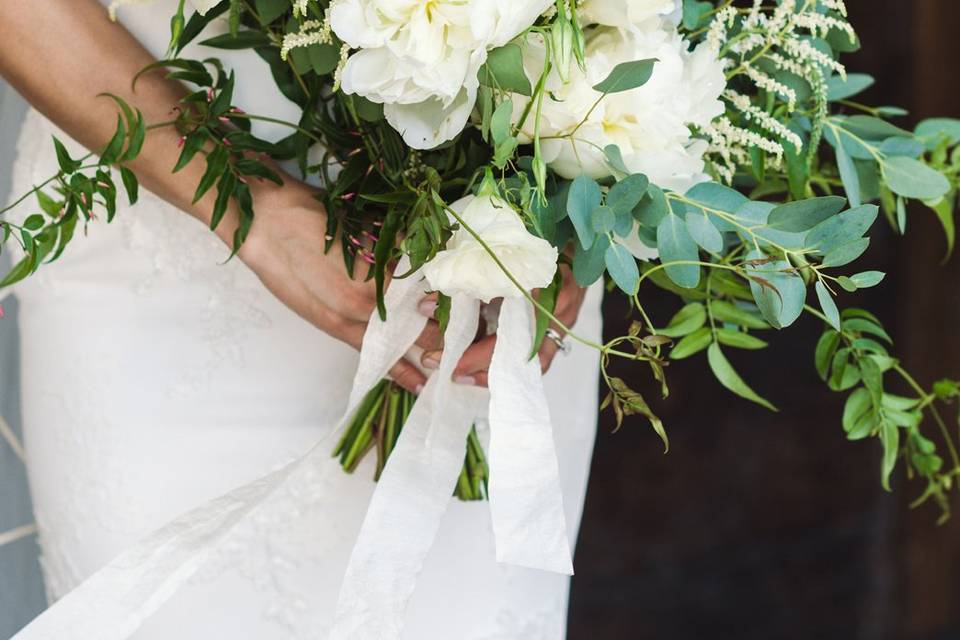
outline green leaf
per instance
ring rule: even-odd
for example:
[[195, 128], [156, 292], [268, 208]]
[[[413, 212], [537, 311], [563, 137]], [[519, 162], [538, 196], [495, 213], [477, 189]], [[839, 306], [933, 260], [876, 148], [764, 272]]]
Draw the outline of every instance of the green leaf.
[[217, 185], [218, 191], [210, 223], [211, 230], [215, 230], [223, 219], [237, 183], [236, 177], [233, 173], [228, 171], [223, 174]]
[[22, 225], [26, 229], [32, 231], [36, 231], [42, 228], [45, 224], [44, 217], [40, 214], [32, 214], [26, 218]]
[[815, 367], [822, 380], [827, 380], [831, 364], [839, 346], [842, 337], [840, 333], [834, 330], [828, 330], [822, 335], [816, 347], [815, 354]]
[[912, 137], [912, 133], [874, 116], [856, 115], [843, 118], [840, 122], [841, 127], [861, 139], [871, 141], [881, 141], [887, 138], [901, 136]]
[[867, 271], [852, 276], [851, 279], [856, 285], [858, 289], [870, 288], [879, 285], [885, 278], [885, 273], [877, 271]]
[[767, 408], [772, 411], [779, 411], [775, 406], [752, 390], [734, 369], [723, 353], [718, 343], [712, 343], [708, 349], [708, 362], [713, 373], [723, 386], [737, 395]]
[[712, 342], [713, 338], [711, 329], [707, 327], [703, 327], [686, 336], [671, 350], [669, 357], [673, 360], [680, 360], [688, 358], [706, 349]]
[[616, 66], [606, 79], [593, 87], [597, 91], [604, 94], [610, 94], [628, 91], [635, 89], [647, 83], [652, 75], [656, 59], [646, 59], [642, 60], [622, 63]]
[[[339, 66], [340, 54], [339, 48], [330, 44], [316, 44], [309, 46], [306, 50], [311, 67], [315, 73], [322, 76], [332, 73]], [[367, 100], [365, 102], [369, 104], [377, 104]], [[363, 118], [364, 116], [358, 113]], [[377, 121], [377, 119], [371, 121]]]
[[135, 204], [139, 198], [139, 182], [133, 171], [126, 167], [120, 167], [120, 172], [123, 185], [127, 194], [128, 200], [131, 206]]
[[227, 169], [227, 165], [229, 160], [229, 153], [226, 147], [218, 146], [213, 152], [208, 155], [206, 160], [207, 166], [205, 172], [200, 181], [194, 195], [193, 204], [197, 203], [215, 184]]
[[622, 291], [628, 295], [633, 296], [638, 292], [640, 275], [636, 260], [632, 254], [624, 246], [617, 244], [611, 244], [607, 249], [605, 255], [606, 268], [613, 280]]
[[203, 130], [198, 130], [186, 136], [181, 153], [172, 173], [176, 173], [185, 168], [196, 155], [207, 141], [207, 133]]
[[846, 199], [836, 196], [827, 196], [797, 201], [776, 207], [770, 214], [767, 223], [770, 228], [788, 232], [805, 232], [838, 214], [846, 204]]
[[899, 454], [900, 431], [898, 427], [888, 421], [884, 421], [880, 431], [880, 437], [883, 447], [883, 458], [881, 474], [881, 479], [884, 490], [891, 491], [890, 478], [895, 467]]
[[145, 142], [146, 132], [146, 125], [142, 113], [137, 109], [134, 126], [130, 134], [126, 150], [120, 159], [121, 161], [126, 162], [135, 160], [139, 155]]
[[54, 136], [53, 139], [58, 163], [61, 171], [66, 174], [71, 174], [77, 170], [81, 165], [80, 160], [73, 160], [62, 142]]
[[894, 344], [891, 336], [877, 323], [865, 318], [851, 318], [844, 319], [842, 323], [844, 330], [848, 331], [877, 336], [890, 344]]
[[59, 216], [62, 208], [62, 203], [55, 200], [41, 190], [37, 190], [36, 195], [38, 200], [38, 204], [45, 213], [52, 218], [55, 218]]
[[832, 296], [821, 280], [816, 282], [815, 288], [821, 308], [826, 316], [828, 322], [835, 330], [841, 330], [840, 314], [836, 304]]
[[875, 84], [874, 78], [865, 74], [850, 73], [844, 77], [837, 75], [831, 77], [827, 83], [829, 101], [837, 101], [844, 100], [859, 94], [866, 90]]
[[606, 234], [612, 232], [617, 223], [617, 216], [612, 208], [605, 206], [599, 206], [593, 213], [591, 220], [592, 227], [595, 232], [601, 234]]
[[657, 332], [660, 335], [672, 338], [677, 338], [688, 335], [704, 326], [707, 320], [707, 315], [706, 308], [701, 303], [691, 303], [686, 306], [677, 313], [671, 320], [667, 327]]
[[260, 47], [269, 47], [274, 44], [267, 34], [258, 30], [243, 30], [233, 34], [227, 33], [210, 38], [201, 42], [202, 46], [227, 50], [253, 49]]
[[865, 388], [857, 388], [847, 399], [844, 409], [842, 422], [845, 433], [849, 434], [853, 431], [855, 426], [867, 412], [871, 410], [873, 406], [870, 394]]
[[685, 222], [690, 235], [697, 244], [708, 252], [716, 254], [722, 252], [724, 245], [722, 235], [714, 225], [710, 217], [700, 209], [688, 211]]
[[725, 328], [717, 329], [717, 338], [720, 343], [724, 345], [739, 349], [752, 350], [760, 350], [769, 346], [768, 343], [756, 337], [744, 332], [729, 329]]
[[573, 267], [575, 279], [581, 287], [586, 287], [597, 281], [603, 274], [606, 269], [606, 252], [610, 244], [609, 237], [605, 235], [597, 235], [593, 243], [589, 249], [584, 249], [580, 243], [576, 244]]
[[884, 181], [895, 194], [908, 198], [924, 200], [936, 200], [944, 196], [950, 189], [950, 184], [946, 176], [916, 159], [904, 156], [885, 157], [881, 166]]
[[860, 239], [868, 231], [875, 221], [879, 213], [879, 208], [875, 205], [867, 204], [847, 211], [822, 222], [812, 229], [805, 237], [804, 246], [811, 249], [815, 249], [820, 253], [827, 253], [840, 246]]
[[124, 142], [126, 138], [126, 128], [122, 116], [118, 115], [116, 129], [114, 135], [101, 154], [101, 162], [108, 164], [113, 164], [118, 158], [123, 148]]
[[634, 218], [641, 224], [651, 229], [656, 229], [669, 212], [669, 207], [665, 195], [661, 189], [655, 185], [651, 184], [648, 188], [647, 192], [633, 212]]
[[[746, 268], [754, 298], [763, 316], [769, 324], [778, 330], [791, 325], [798, 319], [803, 310], [807, 292], [805, 283], [788, 262], [780, 260], [756, 265], [747, 264]], [[754, 252], [747, 256], [751, 260], [763, 260], [763, 254]]]
[[718, 300], [711, 303], [711, 309], [715, 318], [722, 322], [733, 324], [750, 329], [771, 329], [770, 325], [762, 318], [753, 313], [726, 301]]
[[661, 261], [665, 266], [665, 271], [672, 281], [681, 287], [689, 289], [695, 288], [699, 284], [701, 271], [699, 264], [672, 264], [678, 262], [699, 262], [699, 254], [697, 245], [689, 233], [683, 220], [671, 212], [661, 222], [657, 229], [657, 243]]
[[858, 207], [863, 204], [861, 192], [860, 178], [855, 165], [853, 161], [843, 146], [838, 144], [835, 148], [838, 168], [843, 186], [851, 206]]
[[37, 253], [29, 253], [9, 271], [0, 282], [0, 290], [6, 287], [21, 281], [33, 272], [37, 262]]
[[953, 252], [956, 239], [956, 227], [954, 219], [954, 198], [949, 196], [941, 199], [933, 204], [927, 204], [935, 213], [943, 228], [947, 242], [947, 250], [945, 255], [944, 262], [948, 259]]
[[524, 67], [522, 49], [516, 43], [511, 43], [491, 51], [486, 63], [481, 69], [479, 75], [480, 83], [485, 86], [496, 88], [506, 92], [516, 93], [527, 97], [532, 96], [533, 89]]
[[954, 146], [960, 143], [960, 120], [952, 118], [934, 118], [921, 121], [915, 130], [915, 135], [926, 143], [927, 148], [932, 151], [939, 145], [941, 141], [946, 141], [949, 146]]
[[595, 234], [592, 224], [592, 215], [595, 209], [600, 206], [602, 199], [602, 192], [598, 183], [586, 175], [582, 175], [573, 181], [570, 187], [567, 200], [567, 213], [572, 222], [580, 240], [580, 246], [585, 249], [590, 248], [594, 243]]
[[853, 262], [863, 255], [870, 246], [870, 238], [863, 238], [840, 246], [827, 253], [822, 263], [822, 267], [838, 267], [847, 265]]
[[606, 204], [615, 211], [630, 213], [637, 207], [647, 192], [650, 183], [648, 178], [642, 174], [633, 174], [621, 180], [612, 186], [606, 198]]
[[263, 25], [267, 25], [273, 22], [278, 18], [285, 14], [289, 10], [291, 5], [289, 0], [255, 0], [255, 5], [259, 19]]

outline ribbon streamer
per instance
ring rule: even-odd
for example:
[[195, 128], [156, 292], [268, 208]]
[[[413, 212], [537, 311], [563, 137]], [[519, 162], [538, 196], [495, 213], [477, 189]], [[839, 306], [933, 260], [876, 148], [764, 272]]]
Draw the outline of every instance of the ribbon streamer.
[[538, 358], [529, 359], [534, 339], [534, 317], [532, 304], [522, 298], [509, 298], [504, 300], [500, 313], [496, 345], [488, 376], [491, 395], [489, 411], [490, 441], [488, 456], [490, 472], [489, 489], [490, 504], [498, 561], [511, 564], [572, 575], [573, 570], [552, 427]]
[[452, 374], [463, 353], [476, 337], [479, 318], [479, 301], [457, 296], [453, 301], [439, 369], [430, 379], [408, 418], [378, 484], [352, 554], [340, 593], [335, 621], [329, 640], [394, 640], [401, 636], [407, 605], [413, 593], [417, 577], [436, 536], [463, 464], [469, 431], [477, 417], [483, 414], [488, 397], [486, 390], [452, 384]]
[[[490, 505], [499, 561], [569, 574], [572, 570], [555, 449], [539, 364], [528, 359], [534, 335], [532, 306], [523, 299], [506, 299], [501, 312], [498, 340], [489, 374], [490, 391], [452, 384], [452, 371], [476, 335], [480, 303], [465, 297], [455, 297], [439, 370], [431, 377], [411, 413], [371, 500], [343, 581], [330, 640], [396, 640], [401, 636], [406, 609], [425, 559], [433, 543], [464, 460], [466, 439], [472, 424], [490, 409]], [[124, 552], [22, 629], [12, 640], [126, 640], [200, 569], [217, 545], [277, 492], [329, 462], [329, 443], [338, 437], [365, 396], [407, 352], [425, 327], [426, 320], [416, 309], [427, 288], [419, 273], [393, 282], [386, 293], [387, 322], [374, 315], [368, 327], [346, 414], [336, 427], [300, 458], [277, 470], [182, 515]], [[410, 269], [406, 259], [398, 267], [398, 273]]]
[[[385, 376], [393, 364], [401, 358], [423, 330], [427, 320], [417, 312], [417, 305], [426, 292], [425, 283], [415, 275], [403, 280], [394, 280], [385, 296], [390, 322], [384, 322], [374, 313], [365, 336], [347, 412], [332, 433], [326, 435], [302, 457], [265, 476], [233, 490], [178, 517], [121, 554], [41, 614], [10, 640], [126, 640], [201, 568], [216, 546], [281, 488], [329, 460], [330, 441], [337, 438], [365, 395]], [[400, 274], [410, 267], [404, 259], [398, 267]]]

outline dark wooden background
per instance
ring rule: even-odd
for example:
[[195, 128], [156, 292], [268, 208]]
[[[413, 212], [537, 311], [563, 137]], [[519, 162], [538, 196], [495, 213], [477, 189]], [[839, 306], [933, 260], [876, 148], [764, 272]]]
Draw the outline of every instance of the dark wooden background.
[[[655, 436], [637, 421], [613, 436], [608, 415], [601, 425], [573, 584], [569, 636], [571, 640], [804, 639], [934, 640], [960, 638], [960, 498], [953, 522], [937, 528], [935, 507], [911, 511], [908, 504], [919, 488], [898, 477], [894, 494], [883, 493], [879, 483], [879, 444], [846, 442], [839, 423], [844, 397], [828, 392], [814, 373], [811, 354], [821, 327], [808, 318], [795, 329], [774, 338], [776, 347], [763, 355], [737, 354], [735, 364], [756, 388], [779, 404], [783, 412], [773, 415], [725, 393], [711, 377], [703, 360], [670, 367], [672, 397], [658, 407], [671, 432], [672, 452], [664, 457]], [[896, 238], [879, 223], [867, 262], [892, 274], [880, 289], [847, 300], [848, 305], [867, 306], [882, 315], [897, 341], [897, 352], [925, 385], [943, 375], [960, 376], [960, 255], [942, 268], [943, 237], [932, 215], [921, 207], [911, 211], [907, 238]], [[873, 74], [878, 80], [869, 102], [904, 106], [912, 112], [909, 122], [932, 115], [960, 117], [958, 58], [960, 51], [960, 3], [956, 0], [846, 0], [865, 48], [846, 60], [849, 70]], [[606, 310], [610, 336], [622, 333], [625, 310], [614, 302]]]

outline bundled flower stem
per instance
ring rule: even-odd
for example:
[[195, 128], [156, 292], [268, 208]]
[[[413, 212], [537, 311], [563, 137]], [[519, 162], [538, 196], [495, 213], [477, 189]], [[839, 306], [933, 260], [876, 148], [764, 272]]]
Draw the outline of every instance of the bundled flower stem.
[[[353, 473], [367, 454], [376, 450], [376, 469], [374, 479], [379, 481], [389, 457], [396, 446], [401, 432], [416, 399], [415, 395], [391, 381], [384, 380], [379, 383], [364, 399], [333, 453], [333, 457], [339, 457], [343, 469], [349, 473]], [[489, 473], [484, 451], [475, 427], [470, 430], [466, 446], [465, 462], [453, 494], [462, 501], [479, 501], [487, 498], [487, 484]]]

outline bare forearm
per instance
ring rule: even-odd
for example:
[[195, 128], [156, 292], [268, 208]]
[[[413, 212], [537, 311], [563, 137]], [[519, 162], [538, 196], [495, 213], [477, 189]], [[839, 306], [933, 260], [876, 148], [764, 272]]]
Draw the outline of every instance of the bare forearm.
[[[110, 21], [104, 8], [95, 0], [3, 0], [0, 4], [0, 72], [32, 104], [71, 136], [92, 150], [101, 149], [112, 136], [116, 120], [116, 109], [112, 101], [99, 95], [105, 93], [116, 94], [141, 110], [148, 124], [167, 122], [175, 116], [174, 108], [184, 93], [184, 87], [156, 72], [144, 76], [133, 91], [132, 81], [137, 72], [155, 60], [147, 50], [120, 25]], [[183, 210], [207, 223], [212, 212], [214, 195], [210, 194], [195, 205], [191, 204], [193, 191], [203, 172], [203, 162], [196, 160], [176, 175], [170, 172], [179, 154], [179, 134], [172, 126], [149, 130], [142, 153], [131, 165], [146, 188]], [[226, 238], [231, 231], [228, 217], [220, 234]]]

